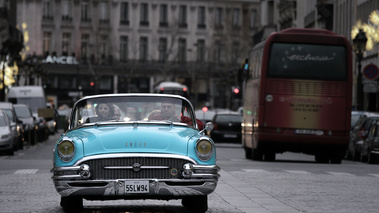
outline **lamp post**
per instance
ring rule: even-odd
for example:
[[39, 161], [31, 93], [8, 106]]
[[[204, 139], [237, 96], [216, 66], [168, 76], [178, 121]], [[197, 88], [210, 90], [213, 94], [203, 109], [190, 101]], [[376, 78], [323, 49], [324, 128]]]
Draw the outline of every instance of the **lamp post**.
[[367, 38], [365, 32], [361, 29], [359, 29], [359, 32], [353, 40], [353, 50], [355, 51], [357, 58], [358, 64], [357, 83], [357, 91], [356, 95], [357, 97], [356, 110], [360, 110], [360, 111], [364, 110], [364, 97], [362, 79], [361, 67], [361, 63], [366, 46]]

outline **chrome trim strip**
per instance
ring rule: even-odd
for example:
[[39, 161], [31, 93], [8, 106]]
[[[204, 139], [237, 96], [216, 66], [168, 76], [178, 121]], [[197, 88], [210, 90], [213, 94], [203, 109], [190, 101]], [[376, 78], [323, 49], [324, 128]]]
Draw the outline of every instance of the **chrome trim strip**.
[[113, 154], [103, 154], [88, 156], [78, 160], [73, 166], [78, 166], [83, 162], [90, 160], [100, 159], [111, 158], [119, 158], [138, 157], [144, 157], [148, 158], [149, 157], [166, 158], [170, 158], [181, 159], [189, 161], [194, 164], [198, 164], [199, 163], [195, 160], [187, 156], [180, 155], [174, 154], [163, 154], [145, 153], [117, 153]]
[[[133, 169], [133, 167], [131, 166], [108, 166], [104, 167], [104, 169]], [[170, 167], [166, 166], [142, 166], [139, 168], [144, 169], [167, 169]]]

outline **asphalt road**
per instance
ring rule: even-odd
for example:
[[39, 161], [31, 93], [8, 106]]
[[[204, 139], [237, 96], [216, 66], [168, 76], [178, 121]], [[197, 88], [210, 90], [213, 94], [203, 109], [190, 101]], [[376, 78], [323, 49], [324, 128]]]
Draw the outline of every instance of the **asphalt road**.
[[[237, 144], [217, 144], [217, 163], [221, 168], [221, 178], [215, 192], [208, 196], [209, 213], [231, 213], [250, 212], [267, 213], [271, 212], [278, 213], [311, 212], [317, 213], [322, 212], [335, 213], [378, 212], [379, 206], [379, 164], [373, 165], [350, 161], [343, 161], [341, 165], [314, 163], [314, 156], [292, 153], [278, 154], [275, 162], [254, 161], [245, 159], [243, 149]], [[59, 205], [60, 198], [53, 185], [49, 171], [52, 167], [52, 148], [59, 135], [50, 136], [48, 141], [17, 151], [13, 157], [0, 154], [0, 212], [31, 212], [35, 213], [44, 212], [64, 212]], [[153, 213], [189, 212], [181, 205], [180, 200], [161, 201], [149, 200], [118, 200], [116, 201], [84, 201], [84, 213], [127, 212], [140, 213], [146, 212]]]

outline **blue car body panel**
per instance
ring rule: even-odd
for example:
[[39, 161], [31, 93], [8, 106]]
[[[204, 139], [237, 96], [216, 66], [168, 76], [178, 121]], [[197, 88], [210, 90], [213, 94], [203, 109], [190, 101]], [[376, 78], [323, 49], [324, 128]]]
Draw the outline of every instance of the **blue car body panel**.
[[63, 162], [55, 153], [55, 166], [59, 167], [64, 166], [72, 165], [78, 160], [86, 156], [116, 153], [151, 153], [172, 154], [176, 154], [188, 156], [196, 160], [199, 164], [208, 165], [215, 164], [215, 158], [212, 159], [206, 162], [202, 162], [197, 156], [194, 147], [196, 142], [200, 137], [198, 134], [198, 130], [186, 127], [176, 126], [173, 128], [169, 125], [141, 125], [135, 128], [131, 125], [110, 125], [106, 126], [98, 126], [84, 127], [67, 132], [61, 139], [67, 137], [73, 139], [77, 146], [75, 156], [71, 162]]

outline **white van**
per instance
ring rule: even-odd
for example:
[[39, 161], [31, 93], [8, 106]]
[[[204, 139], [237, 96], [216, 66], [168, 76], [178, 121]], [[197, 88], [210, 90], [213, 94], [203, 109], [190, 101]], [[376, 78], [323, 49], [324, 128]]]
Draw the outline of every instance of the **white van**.
[[29, 106], [33, 113], [37, 115], [38, 113], [38, 109], [41, 108], [46, 108], [46, 100], [44, 91], [42, 87], [40, 86], [14, 86], [9, 89], [9, 91], [7, 97], [7, 101], [12, 103], [15, 104], [25, 104]]

